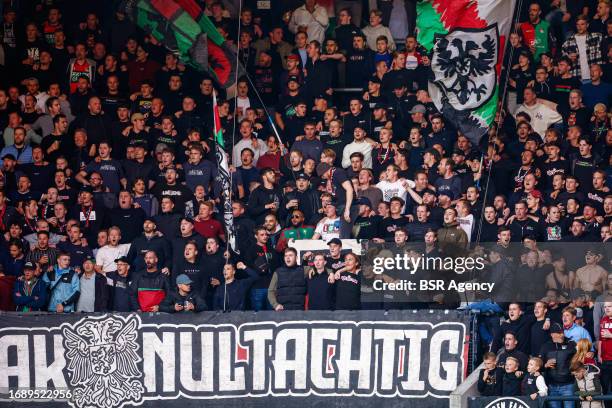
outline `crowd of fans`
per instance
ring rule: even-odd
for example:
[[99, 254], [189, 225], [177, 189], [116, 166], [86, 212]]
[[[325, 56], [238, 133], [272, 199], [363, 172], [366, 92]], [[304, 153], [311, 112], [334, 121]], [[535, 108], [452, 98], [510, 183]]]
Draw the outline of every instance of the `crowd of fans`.
[[[201, 4], [248, 73], [236, 80], [235, 95], [227, 94], [210, 75], [196, 71], [127, 18], [121, 4], [87, 1], [3, 2], [0, 49], [0, 118], [2, 167], [0, 197], [0, 310], [65, 312], [132, 311], [193, 312], [205, 310], [361, 309], [361, 292], [376, 279], [352, 252], [342, 249], [344, 238], [382, 244], [422, 243], [442, 252], [450, 245], [467, 248], [477, 243], [497, 243], [489, 258], [493, 272], [521, 271], [545, 299], [533, 305], [510, 303], [508, 322], [491, 329], [485, 338], [500, 355], [487, 354], [479, 388], [485, 394], [564, 394], [575, 381], [581, 392], [598, 392], [594, 364], [601, 364], [602, 382], [608, 391], [612, 380], [612, 298], [607, 298], [612, 282], [606, 250], [590, 252], [581, 264], [567, 268], [565, 254], [539, 250], [540, 242], [597, 243], [603, 249], [611, 239], [612, 195], [609, 189], [612, 139], [609, 110], [612, 91], [610, 1], [524, 2], [506, 47], [500, 85], [503, 91], [496, 121], [482, 143], [473, 143], [438, 112], [428, 93], [431, 56], [417, 41], [414, 1], [378, 1], [377, 10], [357, 0], [338, 1], [326, 7], [314, 1], [245, 1], [243, 5], [206, 0]], [[213, 135], [213, 92], [217, 97], [224, 141], [229, 150], [235, 246], [229, 248]], [[330, 250], [302, 254], [291, 246], [296, 240], [324, 240]], [[503, 251], [511, 242], [525, 245], [519, 261]], [[448, 306], [448, 300], [438, 298], [425, 306]], [[333, 91], [344, 87], [358, 90], [350, 94]]]

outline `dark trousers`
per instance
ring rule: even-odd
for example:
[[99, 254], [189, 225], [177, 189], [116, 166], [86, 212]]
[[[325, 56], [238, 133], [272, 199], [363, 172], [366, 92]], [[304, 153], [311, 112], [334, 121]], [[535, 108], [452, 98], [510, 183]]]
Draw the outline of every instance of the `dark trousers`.
[[[600, 379], [602, 387], [602, 394], [606, 395], [612, 393], [612, 361], [603, 361], [601, 365], [601, 370]], [[612, 401], [605, 401], [605, 406], [608, 408], [612, 408]]]

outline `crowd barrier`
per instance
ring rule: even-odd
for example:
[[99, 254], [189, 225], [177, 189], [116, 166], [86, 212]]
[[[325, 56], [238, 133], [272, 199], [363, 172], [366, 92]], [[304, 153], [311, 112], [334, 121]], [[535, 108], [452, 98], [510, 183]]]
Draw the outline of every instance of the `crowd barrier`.
[[378, 402], [390, 407], [419, 407], [426, 399], [429, 407], [447, 407], [450, 393], [464, 380], [468, 367], [470, 332], [470, 315], [457, 311], [365, 311], [324, 312], [245, 312], [184, 314], [24, 314], [10, 313], [0, 314], [0, 405], [28, 407], [44, 400], [46, 406], [57, 406], [119, 408], [125, 405], [159, 406], [161, 400], [165, 406], [196, 407], [214, 400], [215, 406], [281, 407], [297, 403], [301, 406], [370, 407]]

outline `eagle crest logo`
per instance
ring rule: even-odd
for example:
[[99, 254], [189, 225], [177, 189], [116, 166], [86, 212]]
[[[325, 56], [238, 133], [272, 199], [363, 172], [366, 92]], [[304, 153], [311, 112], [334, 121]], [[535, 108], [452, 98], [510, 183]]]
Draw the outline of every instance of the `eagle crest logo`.
[[498, 29], [496, 23], [482, 30], [466, 29], [456, 29], [444, 36], [437, 37], [435, 41], [431, 66], [434, 76], [433, 82], [441, 89], [449, 104], [458, 111], [478, 108], [488, 101], [495, 91], [497, 76], [495, 67], [498, 57]]
[[141, 401], [144, 388], [140, 379], [142, 375], [137, 365], [142, 360], [138, 354], [139, 346], [137, 342], [139, 322], [138, 316], [125, 316], [113, 316], [91, 317], [83, 319], [73, 325], [65, 325], [62, 330], [70, 380], [73, 390], [74, 405], [79, 408], [94, 406], [105, 408], [119, 408], [128, 403], [135, 403]]

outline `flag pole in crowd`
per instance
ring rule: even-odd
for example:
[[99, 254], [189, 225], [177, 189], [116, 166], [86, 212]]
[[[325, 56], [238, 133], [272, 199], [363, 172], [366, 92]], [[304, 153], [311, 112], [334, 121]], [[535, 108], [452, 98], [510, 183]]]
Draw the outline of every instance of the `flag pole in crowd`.
[[223, 217], [227, 233], [227, 238], [228, 246], [236, 253], [240, 252], [236, 243], [236, 235], [232, 211], [231, 198], [231, 177], [228, 164], [227, 154], [219, 114], [216, 93], [216, 91], [213, 91], [214, 136], [216, 147], [215, 151], [217, 162], [219, 175], [219, 179], [223, 196]]

